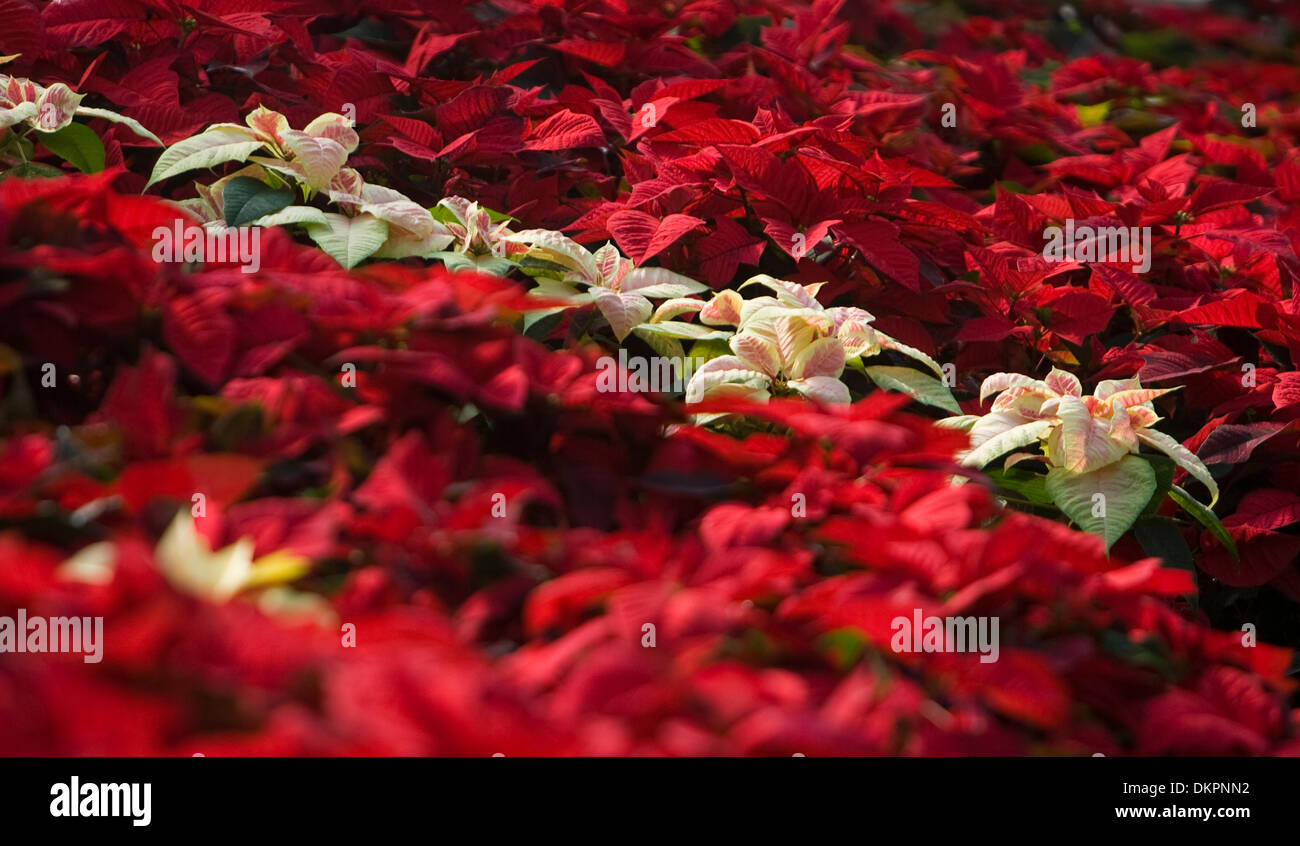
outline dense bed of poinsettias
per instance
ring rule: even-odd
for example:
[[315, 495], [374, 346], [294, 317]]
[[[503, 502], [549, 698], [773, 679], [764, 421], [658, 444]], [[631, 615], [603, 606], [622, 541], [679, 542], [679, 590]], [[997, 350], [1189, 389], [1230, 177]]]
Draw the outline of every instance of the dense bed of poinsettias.
[[[0, 752], [11, 754], [1256, 754], [1300, 752], [1289, 648], [1300, 645], [1300, 390], [1296, 236], [1300, 229], [1300, 69], [1293, 61], [1300, 15], [1269, 3], [1173, 10], [1114, 2], [933, 4], [735, 0], [579, 2], [0, 0], [0, 132], [0, 614], [104, 616], [103, 662], [72, 655], [0, 655]], [[1157, 497], [1118, 540], [1072, 529], [1021, 468], [962, 469], [968, 434], [933, 424], [939, 411], [987, 414], [980, 387], [994, 373], [1023, 374], [985, 385], [1094, 411], [1104, 393], [1132, 392], [1123, 426], [1172, 438]], [[1067, 220], [1152, 228], [1152, 266], [1044, 261], [1043, 229]], [[891, 620], [914, 613], [998, 617], [1000, 657], [892, 651]], [[637, 356], [677, 351], [714, 359], [685, 396], [601, 391], [599, 359], [623, 346]], [[261, 221], [260, 264], [156, 262], [156, 228]], [[205, 133], [224, 133], [219, 156], [183, 158]], [[1027, 462], [1074, 464], [1068, 437]]]

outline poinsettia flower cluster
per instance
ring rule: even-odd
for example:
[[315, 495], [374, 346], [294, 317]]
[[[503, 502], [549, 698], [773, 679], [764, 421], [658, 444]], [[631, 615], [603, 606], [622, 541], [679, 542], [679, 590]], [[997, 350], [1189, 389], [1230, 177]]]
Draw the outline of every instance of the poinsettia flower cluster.
[[[821, 402], [846, 403], [852, 400], [848, 388], [839, 378], [848, 360], [875, 355], [883, 349], [894, 349], [921, 360], [942, 377], [942, 369], [930, 357], [871, 328], [872, 314], [855, 307], [824, 308], [815, 297], [821, 284], [803, 286], [763, 275], [752, 278], [740, 287], [757, 284], [769, 287], [777, 295], [744, 299], [735, 291], [722, 291], [709, 303], [698, 307], [702, 324], [737, 326], [728, 342], [733, 354], [712, 358], [696, 370], [686, 391], [688, 403], [723, 396], [764, 402], [772, 395], [796, 393]], [[677, 299], [669, 305], [675, 314], [689, 310], [689, 304]]]
[[157, 143], [162, 142], [137, 121], [110, 110], [80, 106], [85, 94], [79, 94], [63, 82], [45, 87], [29, 79], [0, 74], [0, 131], [19, 124], [44, 133], [56, 132], [68, 126], [76, 116], [99, 118], [126, 125], [134, 132]]
[[439, 218], [453, 239], [449, 252], [432, 252], [428, 257], [441, 259], [450, 270], [476, 268], [499, 275], [506, 275], [522, 254], [528, 251], [528, 246], [511, 240], [510, 219], [494, 220], [493, 213], [476, 202], [460, 197], [446, 197], [439, 201], [435, 214], [446, 212]]
[[[667, 269], [654, 267], [636, 267], [631, 260], [622, 256], [614, 245], [607, 244], [592, 252], [558, 232], [534, 229], [511, 234], [504, 240], [527, 246], [527, 255], [555, 267], [558, 285], [539, 285], [535, 292], [541, 296], [558, 296], [576, 303], [589, 301], [594, 303], [608, 321], [617, 340], [621, 341], [638, 325], [648, 320], [654, 308], [649, 298], [675, 298], [707, 289], [703, 284]], [[576, 286], [586, 286], [586, 292], [576, 292]]]
[[946, 419], [939, 424], [970, 432], [970, 448], [961, 455], [963, 463], [979, 468], [1012, 451], [1033, 444], [1041, 445], [1050, 465], [1079, 473], [1088, 473], [1115, 463], [1128, 454], [1136, 454], [1143, 443], [1164, 453], [1209, 488], [1212, 507], [1219, 494], [1215, 480], [1201, 460], [1173, 438], [1151, 427], [1160, 420], [1152, 401], [1174, 390], [1142, 388], [1138, 379], [1099, 381], [1092, 395], [1084, 396], [1078, 377], [1054, 368], [1043, 381], [1019, 374], [1001, 373], [989, 376], [979, 389], [981, 402], [996, 393], [990, 412], [984, 416], [967, 415]]
[[[305, 200], [319, 191], [343, 212], [324, 212], [312, 206], [277, 203], [272, 210], [249, 217], [241, 223], [256, 226], [302, 224], [315, 242], [348, 268], [369, 257], [398, 258], [436, 253], [452, 244], [455, 236], [426, 210], [395, 189], [367, 183], [357, 170], [344, 166], [360, 142], [349, 118], [333, 112], [317, 116], [301, 130], [291, 129], [285, 115], [261, 106], [246, 115], [246, 126], [217, 123], [201, 133], [169, 147], [157, 160], [149, 184], [198, 168], [205, 168], [231, 161], [251, 161], [255, 164], [199, 189], [201, 197], [186, 204], [208, 226], [221, 231], [232, 221], [225, 198], [235, 180], [278, 183], [285, 179], [301, 188]], [[256, 150], [266, 150], [271, 156], [253, 156]], [[245, 200], [242, 210], [255, 201]]]

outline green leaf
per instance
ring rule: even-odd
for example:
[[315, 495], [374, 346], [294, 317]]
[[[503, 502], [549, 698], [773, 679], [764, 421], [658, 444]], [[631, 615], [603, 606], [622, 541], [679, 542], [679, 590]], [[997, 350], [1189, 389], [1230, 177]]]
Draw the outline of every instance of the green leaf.
[[81, 172], [89, 174], [102, 171], [105, 164], [105, 149], [99, 137], [86, 125], [71, 123], [61, 129], [50, 133], [40, 132], [35, 137], [49, 150], [75, 166]]
[[456, 223], [460, 222], [458, 217], [453, 210], [441, 205], [437, 205], [428, 209], [436, 222], [445, 223]]
[[1079, 122], [1085, 127], [1095, 127], [1104, 122], [1110, 111], [1111, 101], [1104, 101], [1094, 105], [1076, 104], [1076, 111]]
[[[455, 222], [460, 222], [460, 220], [452, 209], [440, 204], [428, 209], [436, 221], [444, 223]], [[488, 214], [491, 223], [500, 223], [504, 221], [516, 221], [517, 219], [507, 214], [484, 207], [480, 203], [479, 208]]]
[[1151, 464], [1156, 476], [1157, 490], [1144, 510], [1143, 516], [1150, 516], [1155, 514], [1164, 498], [1171, 488], [1177, 465], [1173, 460], [1163, 455], [1142, 454], [1137, 456]]
[[642, 323], [635, 328], [638, 334], [649, 333], [678, 339], [701, 340], [724, 340], [730, 338], [732, 333], [728, 331], [721, 331], [705, 325], [675, 321], [665, 321], [657, 323]]
[[0, 175], [0, 181], [11, 177], [18, 178], [53, 178], [63, 176], [63, 172], [57, 168], [46, 164], [34, 162], [24, 162], [17, 165]]
[[[529, 295], [541, 298], [558, 300], [569, 304], [539, 309], [531, 309], [524, 314], [523, 329], [530, 337], [538, 337], [532, 334], [533, 325], [553, 315], [558, 315], [570, 309], [582, 307], [591, 304], [591, 297], [584, 293], [575, 293], [571, 287], [549, 279], [541, 281], [539, 286], [529, 291]], [[553, 321], [545, 331], [549, 332], [556, 325]]]
[[948, 387], [941, 381], [912, 368], [889, 366], [869, 366], [862, 371], [878, 386], [883, 389], [904, 392], [919, 402], [949, 411], [954, 414], [961, 414], [961, 410]]
[[691, 358], [696, 359], [696, 368], [713, 358], [733, 354], [726, 340], [718, 339], [703, 339], [693, 343], [690, 352]]
[[1219, 494], [1217, 484], [1209, 470], [1198, 457], [1173, 437], [1152, 428], [1146, 427], [1134, 430], [1139, 441], [1158, 450], [1175, 462], [1193, 477], [1205, 485], [1211, 496], [1208, 507], [1212, 508], [1217, 501]]
[[659, 335], [642, 331], [648, 326], [654, 324], [643, 324], [634, 329], [633, 333], [640, 338], [658, 355], [673, 360], [675, 370], [680, 370], [686, 357], [683, 345], [676, 337]]
[[255, 151], [263, 146], [263, 142], [255, 137], [251, 131], [242, 127], [224, 125], [211, 128], [200, 134], [181, 141], [166, 149], [160, 156], [146, 185], [146, 189], [160, 180], [195, 169], [209, 168], [228, 161], [245, 161]]
[[293, 224], [316, 224], [324, 226], [328, 226], [328, 220], [324, 212], [311, 206], [300, 206], [294, 205], [265, 216], [254, 219], [248, 222], [252, 225], [267, 227], [277, 225], [283, 226]]
[[998, 486], [1035, 505], [1050, 506], [1054, 503], [1046, 488], [1046, 476], [1013, 467], [1009, 469], [998, 469], [989, 471], [985, 474]]
[[1229, 552], [1235, 560], [1239, 560], [1238, 552], [1234, 541], [1213, 511], [1201, 503], [1179, 486], [1173, 485], [1169, 491], [1169, 496], [1185, 511], [1210, 531]]
[[[0, 127], [0, 157], [11, 157], [16, 154], [23, 163], [31, 162], [35, 154], [35, 146], [31, 140], [15, 132], [8, 132]], [[58, 172], [58, 168], [53, 168]], [[61, 170], [58, 175], [62, 175]]]
[[920, 350], [905, 344], [889, 336], [877, 331], [876, 336], [882, 350], [892, 350], [900, 353], [924, 364], [941, 380], [945, 375], [942, 367], [932, 358]]
[[163, 142], [155, 135], [144, 127], [136, 120], [109, 110], [77, 106], [75, 115], [99, 118], [124, 125], [133, 132], [138, 135], [153, 141], [163, 147]]
[[516, 264], [526, 275], [536, 278], [547, 278], [558, 281], [568, 272], [567, 268], [557, 263], [541, 259], [534, 256], [524, 255], [516, 260]]
[[368, 215], [350, 218], [340, 214], [326, 214], [326, 224], [311, 223], [305, 224], [308, 234], [318, 246], [346, 268], [352, 268], [377, 251], [388, 238], [388, 225], [383, 221]]
[[[1147, 555], [1161, 558], [1169, 566], [1190, 571], [1194, 569], [1192, 554], [1176, 522], [1168, 517], [1143, 517], [1134, 524], [1134, 535]], [[1153, 498], [1158, 502], [1162, 498]]]
[[1135, 641], [1129, 633], [1112, 628], [1100, 632], [1099, 643], [1104, 653], [1118, 659], [1126, 666], [1148, 668], [1168, 680], [1173, 681], [1178, 675], [1171, 663], [1168, 651], [1160, 639], [1154, 636], [1148, 636]]
[[1119, 461], [1088, 473], [1079, 473], [1060, 468], [1051, 468], [1046, 479], [1046, 490], [1059, 509], [1082, 530], [1102, 536], [1107, 550], [1132, 526], [1155, 492], [1157, 484], [1154, 470], [1150, 464], [1134, 455], [1126, 455]]
[[523, 319], [523, 329], [525, 335], [536, 340], [542, 340], [554, 330], [560, 321], [565, 308], [553, 308], [526, 312]]
[[1179, 65], [1196, 56], [1197, 48], [1188, 36], [1179, 30], [1171, 28], [1155, 29], [1143, 28], [1139, 30], [1125, 32], [1120, 36], [1119, 45], [1121, 51], [1131, 57], [1160, 66]]
[[229, 181], [224, 188], [223, 201], [226, 225], [237, 226], [247, 224], [257, 219], [280, 211], [290, 205], [295, 197], [289, 188], [274, 189], [258, 179], [241, 175]]
[[527, 293], [531, 296], [569, 303], [571, 307], [583, 306], [591, 303], [593, 299], [589, 293], [579, 292], [572, 286], [566, 283], [555, 280], [542, 278], [536, 280], [538, 285]]
[[816, 642], [817, 647], [826, 652], [836, 667], [842, 672], [848, 671], [858, 662], [866, 648], [866, 641], [861, 631], [851, 627], [844, 627], [827, 632], [819, 637]]

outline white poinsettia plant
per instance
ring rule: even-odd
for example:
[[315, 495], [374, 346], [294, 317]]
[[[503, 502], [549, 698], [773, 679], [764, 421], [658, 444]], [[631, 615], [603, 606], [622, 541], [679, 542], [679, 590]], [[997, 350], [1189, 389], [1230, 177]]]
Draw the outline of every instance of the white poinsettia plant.
[[46, 87], [27, 79], [0, 74], [0, 129], [22, 124], [33, 130], [48, 133], [59, 131], [70, 125], [76, 116], [104, 119], [124, 125], [140, 136], [161, 144], [158, 138], [133, 119], [109, 110], [80, 106], [85, 95], [75, 92], [67, 84], [59, 83]]
[[[942, 380], [943, 369], [926, 354], [875, 329], [871, 313], [856, 307], [823, 307], [816, 296], [823, 284], [802, 285], [759, 274], [741, 285], [740, 289], [759, 284], [775, 294], [744, 299], [737, 290], [720, 291], [708, 302], [678, 298], [664, 303], [641, 330], [711, 340], [715, 334], [726, 340], [729, 353], [711, 358], [695, 370], [685, 392], [688, 403], [721, 398], [740, 398], [762, 402], [773, 396], [800, 395], [826, 403], [850, 403], [852, 394], [841, 378], [847, 366], [856, 367], [883, 387], [902, 390], [925, 402], [947, 408], [957, 408]], [[910, 367], [865, 366], [862, 361], [886, 350], [894, 350], [919, 362], [940, 377], [936, 379]], [[733, 331], [708, 334], [684, 332], [688, 327], [703, 330], [709, 327], [735, 327]], [[692, 312], [698, 313], [700, 324], [684, 323], [673, 318]]]
[[607, 244], [592, 252], [561, 233], [543, 229], [531, 229], [505, 236], [504, 242], [527, 247], [521, 258], [526, 268], [538, 279], [535, 295], [567, 302], [560, 310], [593, 303], [608, 323], [617, 340], [621, 342], [637, 327], [649, 320], [654, 310], [651, 299], [679, 298], [708, 290], [702, 283], [661, 267], [636, 267], [633, 261], [622, 256], [614, 244]]
[[[29, 162], [33, 139], [85, 172], [96, 172], [104, 167], [104, 146], [89, 127], [73, 122], [74, 117], [99, 118], [124, 125], [137, 135], [161, 145], [161, 140], [135, 120], [110, 110], [81, 106], [84, 96], [63, 83], [44, 86], [29, 79], [0, 74], [0, 151], [13, 150], [20, 161]], [[0, 65], [15, 57], [0, 57]]]
[[[225, 123], [212, 125], [201, 133], [172, 145], [159, 157], [148, 184], [190, 171], [233, 161], [253, 164], [206, 187], [199, 186], [199, 199], [184, 202], [211, 230], [229, 226], [301, 224], [321, 248], [349, 269], [369, 257], [397, 258], [434, 255], [455, 243], [455, 235], [428, 210], [392, 188], [367, 183], [356, 170], [345, 166], [349, 156], [357, 147], [360, 140], [348, 117], [335, 113], [321, 114], [300, 130], [292, 129], [283, 114], [260, 106], [246, 116], [246, 126]], [[338, 211], [327, 212], [305, 203], [323, 195]]]
[[[1080, 527], [1103, 536], [1108, 547], [1132, 526], [1154, 499], [1161, 485], [1153, 463], [1138, 454], [1143, 444], [1159, 452], [1204, 485], [1210, 494], [1209, 507], [1202, 505], [1180, 488], [1168, 482], [1170, 495], [1200, 521], [1218, 532], [1222, 529], [1211, 510], [1218, 497], [1217, 483], [1201, 460], [1177, 440], [1151, 427], [1161, 420], [1152, 401], [1176, 389], [1145, 389], [1137, 378], [1100, 381], [1091, 395], [1084, 395], [1080, 381], [1073, 374], [1054, 368], [1044, 380], [1010, 372], [991, 375], [981, 385], [980, 401], [996, 395], [987, 415], [962, 415], [939, 421], [939, 425], [969, 432], [970, 447], [958, 456], [964, 465], [979, 469], [1005, 455], [1004, 472], [1026, 460], [1043, 460], [1048, 468], [1041, 493]], [[1035, 503], [1034, 484], [1014, 483], [1001, 478]], [[1020, 451], [1027, 447], [1039, 447], [1039, 453]]]
[[431, 253], [424, 257], [440, 259], [451, 270], [477, 269], [503, 276], [528, 252], [528, 246], [511, 240], [514, 233], [509, 229], [510, 218], [481, 206], [477, 202], [456, 196], [442, 198], [432, 212], [434, 216], [454, 238], [450, 246], [443, 251]]

